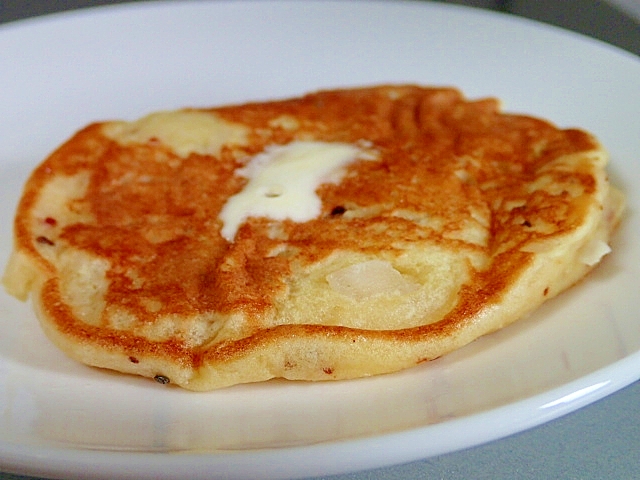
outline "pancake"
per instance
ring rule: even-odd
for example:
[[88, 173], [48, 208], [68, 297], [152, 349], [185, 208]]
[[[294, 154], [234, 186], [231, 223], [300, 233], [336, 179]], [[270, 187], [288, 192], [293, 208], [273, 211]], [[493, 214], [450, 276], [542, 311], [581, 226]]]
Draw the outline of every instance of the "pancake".
[[457, 89], [398, 85], [315, 92], [304, 97], [211, 108], [158, 112], [132, 122], [113, 121], [94, 123], [79, 131], [38, 166], [27, 181], [14, 220], [14, 248], [2, 281], [7, 291], [21, 300], [30, 297], [46, 335], [69, 356], [85, 364], [143, 376], [199, 391], [276, 378], [317, 381], [355, 378], [398, 371], [439, 357], [524, 316], [584, 277], [610, 251], [609, 240], [623, 209], [623, 196], [607, 182], [607, 154], [592, 134], [576, 129], [561, 129], [542, 119], [502, 112], [496, 99], [467, 100]]

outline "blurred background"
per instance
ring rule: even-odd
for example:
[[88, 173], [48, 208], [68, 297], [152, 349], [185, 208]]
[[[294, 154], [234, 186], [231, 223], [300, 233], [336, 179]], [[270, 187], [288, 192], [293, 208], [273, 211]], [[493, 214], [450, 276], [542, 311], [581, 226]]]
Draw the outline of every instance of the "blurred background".
[[[444, 3], [452, 3], [501, 11], [541, 21], [586, 34], [640, 55], [640, 0], [611, 0], [607, 1], [593, 0], [445, 0]], [[5, 22], [32, 15], [104, 4], [123, 3], [131, 0], [0, 0], [0, 22]]]

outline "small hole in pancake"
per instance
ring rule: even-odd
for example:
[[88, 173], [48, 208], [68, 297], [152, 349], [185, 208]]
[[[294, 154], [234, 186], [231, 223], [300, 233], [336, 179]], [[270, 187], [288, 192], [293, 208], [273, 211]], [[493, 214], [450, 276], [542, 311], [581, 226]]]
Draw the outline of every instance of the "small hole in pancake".
[[331, 216], [339, 216], [345, 213], [346, 212], [346, 208], [344, 206], [338, 205], [331, 210]]
[[282, 186], [278, 185], [272, 185], [264, 192], [264, 196], [267, 198], [276, 198], [281, 196], [284, 192]]
[[55, 245], [55, 243], [51, 240], [48, 238], [44, 236], [40, 236], [36, 238], [36, 242], [40, 244], [50, 245], [51, 246]]

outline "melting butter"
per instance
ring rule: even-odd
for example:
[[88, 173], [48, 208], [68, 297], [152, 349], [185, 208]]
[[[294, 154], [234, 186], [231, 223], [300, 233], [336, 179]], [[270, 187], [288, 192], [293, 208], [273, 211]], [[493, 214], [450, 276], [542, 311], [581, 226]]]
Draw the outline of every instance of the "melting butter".
[[135, 143], [145, 143], [155, 138], [171, 148], [175, 153], [184, 158], [193, 153], [204, 155], [218, 155], [223, 145], [246, 145], [248, 128], [242, 125], [229, 122], [219, 117], [215, 113], [195, 110], [182, 110], [154, 113], [133, 122], [113, 122], [106, 125], [104, 131], [106, 135], [124, 145]]
[[344, 167], [358, 158], [368, 160], [374, 159], [371, 153], [364, 151], [352, 144], [314, 141], [296, 141], [286, 145], [274, 145], [252, 158], [246, 166], [236, 172], [249, 180], [242, 190], [228, 199], [219, 216], [223, 223], [222, 236], [232, 242], [239, 227], [250, 217], [265, 217], [276, 220], [288, 219], [297, 222], [305, 222], [317, 217], [321, 211], [321, 201], [315, 191], [322, 183], [338, 183], [344, 173]]

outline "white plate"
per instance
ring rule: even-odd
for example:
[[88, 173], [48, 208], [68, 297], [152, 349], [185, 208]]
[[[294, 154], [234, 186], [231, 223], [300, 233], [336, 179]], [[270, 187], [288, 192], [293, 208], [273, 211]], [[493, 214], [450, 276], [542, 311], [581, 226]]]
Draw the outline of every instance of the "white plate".
[[637, 58], [585, 38], [504, 15], [430, 3], [326, 2], [215, 2], [148, 3], [96, 9], [10, 24], [0, 28], [0, 188], [1, 262], [6, 261], [11, 241], [8, 227], [24, 179], [37, 162], [78, 128], [93, 120], [137, 117], [154, 110], [288, 96], [320, 88], [389, 82], [406, 82], [459, 86], [471, 97], [495, 95], [503, 99], [507, 109], [547, 117], [562, 126], [581, 126], [597, 134], [612, 154], [611, 176], [628, 192], [629, 212], [615, 240], [614, 253], [583, 283], [542, 308], [537, 314], [441, 359], [397, 374], [347, 382], [314, 384], [276, 381], [199, 394], [164, 387], [154, 382], [91, 369], [68, 360], [44, 338], [29, 307], [0, 293], [0, 463], [5, 471], [70, 478], [285, 478], [336, 473], [409, 461], [459, 449], [529, 428], [596, 400], [640, 378], [639, 218], [640, 64]]

